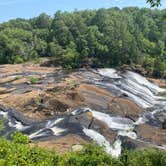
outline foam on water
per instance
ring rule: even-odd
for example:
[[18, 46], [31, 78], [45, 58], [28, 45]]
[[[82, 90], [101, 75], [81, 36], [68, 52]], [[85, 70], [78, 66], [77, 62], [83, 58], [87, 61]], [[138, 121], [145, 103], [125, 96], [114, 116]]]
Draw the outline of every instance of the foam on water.
[[[125, 136], [126, 136], [132, 139], [137, 139], [137, 137], [136, 133], [132, 131], [134, 128], [134, 122], [131, 120], [126, 118], [116, 117], [111, 117], [110, 115], [100, 112], [92, 110], [89, 108], [82, 108], [73, 112], [72, 115], [75, 115], [87, 112], [87, 111], [91, 112], [93, 117], [107, 124], [107, 126], [111, 129], [116, 130], [118, 131], [118, 135]], [[91, 129], [83, 128], [83, 132], [89, 137], [97, 143], [98, 145], [103, 146], [106, 148], [106, 152], [110, 154], [114, 157], [118, 157], [121, 153], [121, 141], [120, 139], [116, 140], [112, 146], [110, 144], [105, 138], [105, 137], [96, 131]]]
[[113, 145], [111, 146], [109, 142], [108, 142], [104, 136], [97, 132], [91, 129], [88, 129], [84, 128], [83, 131], [85, 134], [86, 135], [96, 142], [98, 145], [106, 147], [105, 148], [106, 152], [110, 154], [114, 157], [119, 157], [119, 156], [121, 153], [121, 141], [119, 139], [115, 141]]
[[123, 136], [125, 136], [135, 140], [136, 138], [137, 140], [137, 134], [135, 132], [131, 131], [126, 131], [122, 130], [124, 131], [118, 131], [118, 135]]
[[54, 136], [57, 136], [61, 135], [61, 132], [62, 134], [65, 130], [66, 132], [66, 129], [64, 129], [54, 126], [57, 124], [63, 121], [65, 119], [63, 118], [58, 118], [60, 119], [53, 120], [49, 120], [47, 124], [46, 123], [46, 128], [51, 129], [53, 133]]
[[147, 108], [151, 107], [154, 105], [152, 104], [140, 97], [132, 93], [132, 92], [121, 90], [122, 93], [127, 95], [130, 100], [131, 100], [139, 106], [146, 109]]
[[29, 138], [32, 139], [39, 137], [45, 136], [48, 134], [44, 131], [48, 130], [52, 131], [52, 135], [57, 136], [61, 135], [62, 133], [66, 131], [66, 129], [63, 129], [59, 127], [55, 126], [56, 125], [64, 120], [64, 118], [59, 118], [55, 120], [50, 120], [47, 122], [45, 127], [44, 128], [37, 131], [29, 135]]
[[65, 119], [63, 118], [58, 118], [60, 119], [53, 120], [49, 120], [46, 125], [46, 128], [51, 128], [55, 125], [59, 123]]
[[101, 86], [104, 88], [106, 88], [110, 90], [110, 91], [118, 96], [122, 96], [120, 95], [124, 94], [131, 100], [138, 105], [143, 108], [148, 108], [153, 106], [154, 104], [155, 103], [151, 103], [151, 98], [148, 102], [145, 95], [147, 93], [143, 93], [138, 96], [138, 95], [135, 91], [135, 94], [133, 90], [131, 87], [127, 88], [128, 86], [123, 83], [119, 81], [117, 84], [117, 82], [113, 83], [103, 82], [94, 82], [94, 84]]
[[0, 111], [0, 115], [4, 117], [2, 118], [5, 118], [8, 122], [9, 127], [14, 128], [19, 131], [22, 131], [28, 128], [30, 126], [27, 126], [23, 125], [23, 123], [19, 121], [14, 119], [12, 121], [11, 118], [10, 114], [6, 111]]
[[85, 134], [86, 135], [96, 142], [98, 145], [103, 146], [104, 144], [105, 147], [107, 152], [111, 151], [110, 150], [110, 144], [105, 138], [105, 137], [96, 131], [91, 129], [88, 129], [84, 128], [83, 131]]
[[22, 131], [28, 128], [28, 126], [24, 126], [21, 122], [17, 121], [12, 122], [9, 118], [8, 126], [9, 124], [9, 128], [10, 127], [17, 129], [18, 131]]
[[133, 130], [134, 126], [133, 123], [134, 122], [130, 120], [130, 119], [118, 117], [111, 117], [107, 114], [101, 112], [95, 111], [91, 111], [94, 118], [98, 119], [98, 120], [102, 121], [108, 125], [108, 127], [114, 130]]
[[112, 146], [110, 150], [110, 152], [112, 156], [118, 158], [121, 154], [122, 149], [121, 146], [122, 143], [120, 139], [117, 139]]
[[70, 114], [74, 115], [78, 115], [86, 112], [88, 112], [92, 110], [89, 108], [80, 108], [75, 110]]
[[8, 116], [8, 112], [0, 111], [0, 115], [4, 116], [3, 117], [3, 118], [7, 118]]
[[127, 94], [130, 99], [135, 102], [135, 103], [143, 108], [153, 107], [155, 105], [160, 103], [161, 102], [157, 100], [164, 100], [164, 98], [163, 97], [159, 97], [153, 94], [151, 90], [146, 87], [143, 86], [131, 80], [125, 79], [126, 80], [122, 80], [117, 83], [119, 84], [115, 83], [120, 89], [122, 93]]
[[138, 83], [139, 84], [149, 88], [152, 92], [157, 93], [166, 91], [166, 90], [161, 88], [154, 84], [150, 82], [144, 77], [139, 74], [129, 71], [127, 71], [126, 74], [126, 78], [129, 79], [133, 80], [133, 81]]
[[147, 111], [145, 112], [141, 115], [140, 116], [134, 124], [134, 125], [138, 125], [146, 123], [150, 121], [154, 123], [156, 119], [157, 120], [156, 116], [157, 118], [157, 114], [158, 115], [166, 110], [165, 106], [164, 105], [162, 109], [155, 109], [152, 111]]
[[49, 129], [53, 130], [52, 131], [54, 136], [58, 136], [62, 134], [62, 133], [66, 131], [66, 129], [63, 129], [55, 126]]
[[129, 92], [142, 99], [148, 103], [153, 106], [155, 104], [156, 104], [155, 96], [153, 94], [148, 88], [141, 86], [138, 84], [136, 84], [136, 83], [129, 80], [125, 80], [124, 84], [123, 82], [120, 83], [122, 88], [128, 92]]
[[122, 76], [118, 75], [117, 70], [109, 68], [102, 68], [104, 69], [99, 69], [97, 70], [100, 75], [105, 76], [111, 78], [122, 78], [120, 77]]
[[[139, 74], [129, 71], [125, 72], [121, 72], [114, 69], [98, 69], [98, 74], [103, 75], [101, 76], [109, 77], [111, 81], [111, 83], [106, 80], [107, 81], [103, 81], [102, 77], [100, 81], [94, 81], [94, 84], [99, 85], [100, 85], [104, 88], [105, 87], [109, 89], [112, 92], [116, 94], [125, 94], [131, 100], [141, 107], [146, 109], [147, 108], [152, 107], [157, 104], [161, 105], [162, 100], [166, 100], [164, 97], [155, 96], [160, 92], [162, 92], [166, 91], [166, 90], [161, 88], [154, 84], [150, 82], [144, 77]], [[118, 80], [116, 79], [117, 77], [118, 79]]]
[[32, 139], [37, 138], [35, 137], [40, 137], [45, 135], [46, 134], [42, 133], [44, 129], [41, 129], [29, 135], [29, 138]]
[[148, 120], [146, 117], [140, 116], [142, 117], [137, 118], [139, 119], [133, 124], [138, 125], [143, 124], [149, 121]]
[[55, 126], [51, 128], [46, 128], [40, 129], [37, 131], [29, 135], [29, 138], [32, 139], [41, 137], [48, 136], [48, 133], [45, 131], [49, 131], [52, 132], [51, 135], [57, 136], [61, 135], [65, 130], [66, 132], [66, 130]]

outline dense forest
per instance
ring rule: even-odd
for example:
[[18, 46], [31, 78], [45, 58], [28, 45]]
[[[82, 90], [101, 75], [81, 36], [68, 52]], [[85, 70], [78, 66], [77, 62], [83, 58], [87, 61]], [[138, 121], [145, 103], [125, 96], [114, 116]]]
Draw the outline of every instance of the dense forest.
[[58, 66], [62, 66], [66, 68], [79, 68], [84, 66], [99, 67], [113, 67], [122, 66], [123, 64], [132, 65], [140, 65], [145, 69], [150, 76], [165, 77], [166, 61], [166, 21], [164, 17], [166, 10], [155, 10], [144, 8], [140, 9], [135, 7], [122, 8], [124, 9], [114, 8], [94, 10], [89, 10], [69, 12], [56, 12], [53, 18], [44, 13], [34, 18], [26, 20], [27, 19], [16, 19], [0, 24], [0, 64], [11, 63], [20, 63], [31, 60], [36, 60], [40, 57], [50, 57], [54, 64]]
[[58, 154], [54, 151], [50, 151], [34, 146], [33, 147], [28, 144], [28, 138], [20, 133], [14, 133], [12, 141], [8, 141], [4, 139], [0, 138], [0, 165], [3, 166], [9, 165], [10, 166], [39, 166], [166, 166], [166, 152], [154, 149], [147, 149], [128, 151], [124, 151], [122, 155], [117, 159], [112, 157], [103, 150], [105, 149], [100, 147], [93, 144], [87, 144], [82, 150], [78, 152], [70, 152], [63, 154]]

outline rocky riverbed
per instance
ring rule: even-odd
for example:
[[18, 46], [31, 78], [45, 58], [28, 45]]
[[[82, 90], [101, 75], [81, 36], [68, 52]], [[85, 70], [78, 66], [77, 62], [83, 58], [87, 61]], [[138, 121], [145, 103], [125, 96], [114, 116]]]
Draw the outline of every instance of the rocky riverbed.
[[[39, 146], [58, 150], [56, 151], [63, 152], [73, 150], [79, 148], [84, 144], [92, 140], [101, 145], [105, 145], [107, 152], [117, 157], [124, 148], [133, 148], [154, 147], [162, 149], [166, 149], [166, 131], [164, 125], [166, 118], [166, 104], [165, 89], [160, 88], [152, 82], [158, 83], [158, 80], [151, 79], [150, 81], [138, 74], [128, 71], [123, 72], [112, 69], [81, 69], [77, 71], [68, 72], [58, 68], [50, 67], [42, 67], [35, 65], [24, 64], [20, 65], [0, 65], [0, 118], [1, 120], [0, 135], [10, 139], [11, 134], [16, 131], [20, 131], [28, 135], [32, 142], [32, 146], [37, 143]], [[161, 86], [165, 86], [164, 80]]]

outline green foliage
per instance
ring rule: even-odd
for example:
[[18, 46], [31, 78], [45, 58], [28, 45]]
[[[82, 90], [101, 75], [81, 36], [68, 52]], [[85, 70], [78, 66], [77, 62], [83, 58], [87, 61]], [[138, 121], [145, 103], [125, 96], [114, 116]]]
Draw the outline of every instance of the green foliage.
[[0, 119], [0, 131], [2, 131], [3, 130], [5, 126], [4, 125], [5, 119]]
[[158, 58], [156, 58], [154, 62], [154, 65], [153, 76], [161, 78], [161, 77], [165, 75], [164, 71], [165, 73], [166, 64], [163, 62]]
[[78, 152], [70, 152], [63, 154], [56, 155], [56, 152], [50, 151], [34, 146], [33, 147], [28, 144], [27, 137], [20, 133], [17, 133], [13, 136], [13, 140], [9, 141], [1, 138], [0, 141], [0, 166], [12, 166], [16, 165], [21, 166], [166, 166], [166, 152], [154, 149], [134, 150], [123, 153], [120, 157], [116, 159], [111, 157], [112, 156], [108, 154], [103, 150], [105, 149], [94, 144], [89, 144], [84, 146], [82, 150]]
[[[71, 13], [67, 12], [56, 12], [53, 18], [44, 13], [30, 20], [20, 19], [12, 20], [8, 22], [0, 24], [0, 64], [9, 63], [21, 63], [27, 61], [32, 61], [44, 57], [50, 57], [54, 65], [63, 67], [67, 69], [76, 68], [87, 66], [94, 67], [117, 67], [125, 64], [129, 65], [136, 64], [145, 67], [149, 76], [165, 77], [166, 63], [166, 21], [162, 18], [165, 16], [166, 10], [155, 10], [144, 8], [140, 9], [135, 7], [129, 7], [123, 9], [115, 8], [94, 10], [76, 11]], [[160, 4], [160, 0], [148, 0], [154, 7]], [[148, 60], [153, 60], [151, 65]]]
[[36, 51], [34, 50], [32, 50], [29, 55], [28, 58], [30, 60], [34, 60], [35, 62], [38, 58], [38, 55]]
[[166, 164], [166, 153], [165, 151], [161, 151], [153, 149], [146, 149], [144, 150], [140, 150], [129, 152], [127, 155], [128, 165], [135, 166], [141, 166], [139, 165], [146, 166], [165, 166]]
[[68, 153], [62, 156], [62, 161], [61, 159], [60, 165], [67, 165], [84, 166], [88, 166], [107, 165], [111, 165], [113, 160], [109, 155], [105, 153], [103, 149], [93, 145], [87, 145], [82, 151], [78, 152]]
[[32, 84], [37, 84], [39, 82], [39, 78], [33, 77], [29, 77], [29, 82]]
[[20, 64], [18, 63], [23, 63], [24, 61], [23, 57], [20, 55], [16, 55], [13, 60], [13, 63]]
[[74, 43], [71, 43], [69, 47], [69, 48], [66, 49], [65, 53], [62, 58], [62, 66], [63, 66], [68, 69], [74, 68], [78, 68], [80, 67], [79, 54], [76, 50], [75, 45]]
[[55, 166], [57, 165], [58, 157], [55, 153], [47, 151], [43, 149], [36, 147], [31, 148], [28, 144], [24, 144], [28, 142], [26, 141], [25, 140], [25, 136], [22, 135], [17, 133], [14, 137], [14, 140], [10, 141], [8, 141], [4, 139], [0, 139], [0, 165], [3, 166], [12, 166], [16, 165], [21, 166]]
[[160, 4], [161, 6], [161, 0], [147, 0], [147, 2], [151, 4], [151, 7], [153, 7], [157, 6], [157, 8]]
[[19, 132], [15, 132], [12, 137], [13, 142], [15, 143], [24, 144], [28, 144], [29, 142], [29, 138], [25, 135], [23, 135], [23, 134]]

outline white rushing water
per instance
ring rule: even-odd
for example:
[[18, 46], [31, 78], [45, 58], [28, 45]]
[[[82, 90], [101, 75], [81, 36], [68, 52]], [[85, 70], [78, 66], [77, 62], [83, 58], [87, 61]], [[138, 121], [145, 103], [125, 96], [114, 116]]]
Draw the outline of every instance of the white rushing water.
[[106, 152], [110, 154], [114, 157], [119, 157], [119, 156], [121, 153], [121, 141], [119, 139], [115, 141], [113, 145], [111, 146], [109, 142], [109, 141], [106, 140], [104, 136], [94, 130], [90, 129], [88, 129], [84, 128], [83, 131], [86, 135], [96, 142], [98, 145], [106, 147], [105, 148]]
[[45, 130], [41, 129], [29, 135], [29, 138], [32, 139], [37, 138], [35, 137], [40, 137], [45, 135], [43, 131]]
[[62, 129], [62, 128], [56, 126], [56, 125], [64, 120], [64, 118], [59, 118], [55, 120], [50, 120], [47, 122], [45, 127], [29, 135], [29, 138], [32, 139], [40, 137], [47, 135], [47, 131], [50, 131], [48, 130], [52, 131], [54, 136], [58, 136], [61, 135], [65, 130], [66, 132], [66, 129]]
[[142, 116], [140, 116], [136, 122], [133, 124], [138, 125], [143, 124], [149, 121], [148, 120], [146, 117]]
[[86, 108], [80, 108], [75, 110], [70, 114], [74, 115], [78, 115], [86, 112], [90, 112], [92, 110], [89, 108], [84, 107]]
[[[76, 115], [81, 114], [87, 112], [91, 112], [93, 117], [98, 120], [103, 122], [111, 129], [117, 131], [117, 136], [124, 136], [137, 141], [137, 134], [133, 131], [136, 126], [142, 124], [147, 123], [156, 124], [156, 115], [160, 114], [166, 110], [166, 97], [156, 96], [161, 92], [165, 92], [166, 90], [159, 87], [150, 82], [144, 77], [136, 73], [128, 71], [126, 72], [119, 72], [114, 69], [98, 69], [97, 71], [101, 78], [96, 80], [93, 76], [89, 77], [91, 83], [104, 88], [107, 89], [118, 97], [125, 97], [132, 101], [145, 110], [144, 114], [139, 115], [139, 118], [134, 122], [127, 118], [117, 117], [113, 117], [109, 115], [102, 112], [95, 111], [88, 108], [75, 110], [71, 115]], [[84, 128], [84, 133], [100, 145], [104, 145], [106, 147], [106, 151], [114, 156], [118, 156], [121, 151], [121, 143], [119, 142], [119, 138], [115, 144], [116, 148], [113, 148], [103, 135], [93, 130]], [[153, 111], [146, 111], [147, 108], [149, 108]], [[107, 79], [102, 79], [105, 78]]]
[[154, 84], [150, 82], [144, 77], [139, 74], [129, 71], [127, 71], [125, 75], [127, 79], [129, 79], [133, 80], [133, 81], [138, 83], [139, 84], [148, 88], [153, 92], [157, 94], [157, 93], [166, 91], [166, 90], [161, 88]]
[[4, 118], [8, 118], [8, 112], [0, 111], [0, 115], [4, 116], [2, 117]]
[[67, 130], [65, 129], [64, 129], [54, 126], [57, 124], [63, 121], [64, 119], [65, 118], [60, 118], [56, 120], [52, 120], [48, 121], [47, 125], [46, 123], [46, 128], [49, 129], [51, 129], [53, 133], [53, 135], [58, 136], [65, 131]]
[[[146, 98], [146, 93], [143, 93], [143, 95], [138, 93], [133, 90], [132, 88], [128, 87], [129, 86], [125, 84], [127, 83], [123, 83], [119, 81], [113, 82], [114, 83], [101, 82], [97, 81], [99, 82], [94, 82], [96, 85], [101, 86], [104, 88], [106, 88], [110, 90], [111, 92], [116, 94], [120, 96], [123, 94], [124, 94], [131, 100], [138, 105], [143, 108], [148, 108], [153, 106], [155, 104], [153, 103], [152, 103], [150, 98], [148, 97], [150, 99], [148, 102]], [[139, 96], [137, 95], [139, 94]]]
[[116, 70], [115, 69], [105, 68], [103, 69], [99, 69], [97, 70], [99, 74], [107, 77], [116, 79], [117, 78], [121, 78], [120, 74], [119, 76]]
[[[89, 108], [79, 108], [73, 111], [70, 116], [75, 116], [76, 116], [73, 123], [73, 117], [71, 117], [71, 123], [65, 115], [63, 118], [57, 118], [49, 120], [44, 121], [39, 123], [35, 123], [27, 125], [23, 123], [25, 121], [19, 121], [20, 118], [15, 117], [11, 112], [0, 111], [0, 117], [8, 120], [4, 122], [10, 129], [15, 132], [16, 130], [21, 131], [25, 131], [26, 129], [30, 139], [38, 139], [47, 137], [52, 136], [59, 136], [66, 132], [71, 133], [83, 133], [94, 141], [101, 146], [104, 146], [107, 153], [111, 154], [113, 157], [117, 157], [121, 154], [122, 146], [121, 148], [122, 140], [121, 142], [122, 137], [127, 137], [131, 139], [139, 141], [136, 133], [134, 130], [136, 126], [146, 123], [151, 124], [155, 124], [156, 117], [166, 109], [166, 98], [164, 97], [157, 96], [158, 93], [166, 91], [165, 89], [160, 88], [147, 80], [147, 79], [140, 75], [130, 71], [124, 72], [120, 72], [114, 69], [98, 69], [93, 72], [89, 71], [84, 75], [86, 81], [89, 80], [89, 82], [106, 89], [116, 96], [119, 97], [124, 97], [132, 101], [139, 106], [145, 110], [139, 117], [135, 122], [130, 119], [118, 116], [112, 116], [103, 112], [99, 111], [92, 110]], [[94, 129], [88, 129], [79, 122], [77, 116], [86, 112], [91, 112], [94, 119], [96, 119], [106, 124], [110, 130], [114, 130], [117, 134], [117, 140], [111, 145], [107, 138], [109, 137], [106, 137]], [[146, 111], [147, 107], [149, 109], [153, 111]], [[161, 148], [165, 147], [163, 145]]]
[[15, 119], [11, 120], [8, 114], [8, 112], [2, 111], [0, 111], [0, 115], [4, 117], [2, 118], [8, 119], [8, 123], [9, 127], [11, 127], [17, 129], [18, 131], [22, 131], [28, 128], [28, 126], [25, 126], [20, 122], [16, 120]]
[[46, 123], [46, 128], [51, 128], [55, 126], [57, 124], [64, 120], [64, 118], [59, 118], [55, 120], [48, 120], [47, 125]]
[[[103, 75], [101, 76], [107, 77], [112, 81], [110, 82], [106, 81], [102, 81], [102, 79], [99, 81], [93, 81], [95, 85], [100, 85], [107, 88], [112, 92], [120, 95], [121, 94], [125, 94], [131, 100], [141, 107], [146, 109], [147, 108], [155, 106], [153, 105], [162, 104], [163, 99], [164, 100], [166, 100], [164, 97], [161, 97], [157, 96], [158, 93], [166, 91], [165, 89], [161, 88], [154, 84], [150, 82], [144, 77], [136, 73], [129, 71], [123, 72], [119, 72], [114, 69], [98, 69], [98, 74]], [[119, 79], [114, 79], [117, 78]]]
[[[131, 120], [126, 118], [116, 117], [111, 117], [110, 115], [100, 112], [92, 110], [89, 108], [80, 108], [82, 109], [78, 109], [72, 112], [72, 115], [78, 115], [82, 113], [84, 113], [88, 111], [92, 113], [92, 116], [96, 119], [101, 121], [105, 123], [110, 129], [118, 131], [118, 133], [117, 135], [121, 136], [125, 136], [130, 138], [133, 139], [137, 139], [137, 137], [136, 133], [132, 131], [134, 128], [134, 122]], [[91, 129], [83, 128], [83, 132], [89, 137], [93, 140], [98, 144], [105, 147], [107, 153], [111, 154], [114, 157], [118, 157], [121, 153], [121, 143], [120, 139], [117, 139], [114, 143], [113, 145], [110, 145], [109, 141], [107, 141], [105, 137], [96, 131]]]
[[123, 131], [118, 131], [118, 135], [122, 136], [126, 136], [134, 140], [137, 139], [137, 134], [135, 132], [131, 131], [127, 131], [121, 130]]
[[108, 125], [108, 127], [114, 130], [127, 130], [125, 131], [133, 130], [134, 126], [133, 124], [134, 124], [132, 120], [126, 118], [116, 117], [111, 117], [107, 114], [101, 112], [95, 111], [90, 111], [92, 112], [92, 116], [97, 119], [101, 121], [102, 121]]
[[131, 120], [127, 118], [117, 117], [112, 117], [109, 115], [108, 114], [97, 111], [92, 110], [89, 108], [81, 108], [76, 110], [75, 110], [70, 114], [74, 115], [78, 115], [89, 111], [90, 113], [91, 111], [92, 115], [94, 118], [99, 120], [105, 123], [110, 129], [117, 130], [121, 130], [130, 131], [134, 129], [134, 122]]
[[18, 131], [22, 131], [28, 128], [28, 126], [24, 126], [21, 122], [17, 121], [12, 122], [10, 119], [8, 123], [9, 127], [11, 127], [17, 129]]

